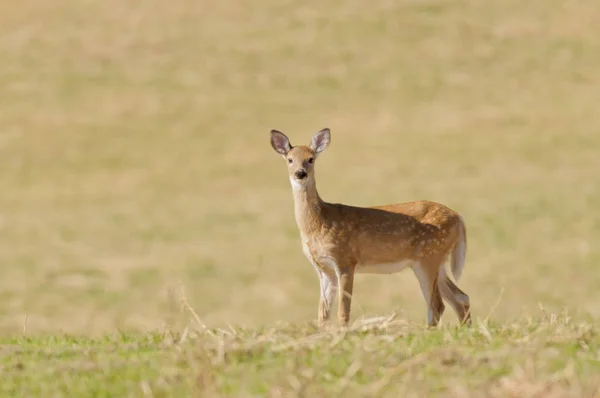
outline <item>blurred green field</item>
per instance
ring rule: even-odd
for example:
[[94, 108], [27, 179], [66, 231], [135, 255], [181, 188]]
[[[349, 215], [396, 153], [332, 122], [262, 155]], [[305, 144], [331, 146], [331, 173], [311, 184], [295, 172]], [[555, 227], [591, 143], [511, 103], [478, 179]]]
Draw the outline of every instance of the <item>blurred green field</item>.
[[[564, 310], [577, 320], [600, 316], [600, 215], [600, 37], [593, 23], [600, 17], [600, 6], [590, 1], [443, 0], [305, 1], [124, 1], [24, 0], [17, 5], [0, 5], [0, 335], [66, 333], [92, 336], [119, 330], [183, 329], [189, 317], [183, 299], [209, 327], [269, 325], [276, 321], [305, 322], [316, 319], [319, 280], [302, 254], [285, 167], [268, 143], [270, 128], [288, 133], [293, 143], [307, 143], [314, 132], [326, 126], [332, 129], [332, 145], [317, 163], [318, 189], [325, 200], [364, 206], [421, 199], [441, 201], [463, 214], [469, 229], [469, 253], [460, 286], [471, 296], [474, 317], [502, 322]], [[357, 276], [351, 320], [396, 312], [401, 319], [424, 323], [426, 309], [416, 279], [409, 271], [397, 276]], [[457, 318], [449, 310], [442, 321], [454, 324]]]

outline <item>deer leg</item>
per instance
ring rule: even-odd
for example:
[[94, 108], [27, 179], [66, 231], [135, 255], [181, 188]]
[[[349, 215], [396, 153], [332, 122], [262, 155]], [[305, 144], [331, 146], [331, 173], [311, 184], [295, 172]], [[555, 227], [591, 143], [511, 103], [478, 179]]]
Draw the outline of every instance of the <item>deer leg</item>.
[[418, 263], [413, 266], [413, 270], [420, 284], [421, 290], [427, 305], [427, 319], [429, 327], [436, 327], [440, 320], [445, 308], [438, 284], [438, 268], [432, 266], [425, 263]]
[[470, 302], [469, 296], [454, 284], [450, 278], [446, 275], [444, 266], [442, 266], [439, 273], [439, 284], [442, 297], [452, 306], [460, 321], [461, 325], [471, 325]]
[[348, 325], [350, 316], [351, 304], [353, 290], [354, 270], [354, 266], [342, 269], [338, 269], [337, 273], [338, 275], [338, 321], [341, 327], [345, 327]]
[[320, 297], [318, 311], [318, 325], [322, 326], [329, 320], [333, 303], [335, 299], [338, 283], [336, 274], [334, 272], [321, 270], [317, 270], [320, 280]]

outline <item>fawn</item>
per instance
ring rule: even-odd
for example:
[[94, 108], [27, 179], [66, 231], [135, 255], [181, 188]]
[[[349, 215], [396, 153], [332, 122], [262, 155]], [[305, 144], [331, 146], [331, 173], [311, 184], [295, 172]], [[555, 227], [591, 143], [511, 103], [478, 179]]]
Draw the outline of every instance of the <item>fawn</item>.
[[320, 327], [329, 319], [337, 291], [338, 303], [338, 321], [341, 327], [348, 326], [355, 273], [392, 274], [410, 267], [416, 276], [427, 305], [427, 322], [430, 327], [436, 327], [445, 309], [442, 298], [452, 306], [462, 325], [471, 323], [469, 297], [453, 283], [446, 273], [445, 262], [451, 256], [451, 268], [454, 279], [458, 281], [463, 271], [467, 244], [466, 227], [461, 216], [456, 212], [441, 204], [429, 201], [419, 201], [370, 207], [358, 207], [322, 201], [316, 187], [314, 166], [316, 158], [329, 146], [331, 138], [330, 130], [325, 128], [314, 135], [309, 146], [292, 146], [287, 136], [276, 130], [271, 130], [271, 145], [286, 161], [294, 198], [295, 218], [300, 232], [303, 252], [315, 269], [320, 281], [320, 296], [317, 321]]

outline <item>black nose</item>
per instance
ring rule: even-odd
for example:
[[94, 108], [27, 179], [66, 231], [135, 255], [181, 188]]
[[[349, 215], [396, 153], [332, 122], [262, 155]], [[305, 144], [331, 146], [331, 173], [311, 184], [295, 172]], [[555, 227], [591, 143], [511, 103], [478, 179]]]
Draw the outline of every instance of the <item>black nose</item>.
[[307, 174], [305, 170], [303, 169], [301, 169], [295, 172], [295, 178], [299, 179], [303, 179], [307, 177]]

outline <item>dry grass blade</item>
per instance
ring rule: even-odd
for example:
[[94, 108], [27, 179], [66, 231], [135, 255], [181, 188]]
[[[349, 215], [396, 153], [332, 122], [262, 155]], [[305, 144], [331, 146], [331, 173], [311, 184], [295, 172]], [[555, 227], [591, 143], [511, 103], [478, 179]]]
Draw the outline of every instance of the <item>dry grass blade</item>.
[[343, 397], [345, 392], [349, 387], [352, 379], [355, 375], [361, 369], [362, 365], [360, 361], [355, 361], [347, 368], [346, 372], [339, 382], [338, 385], [339, 390], [337, 391], [338, 396]]

